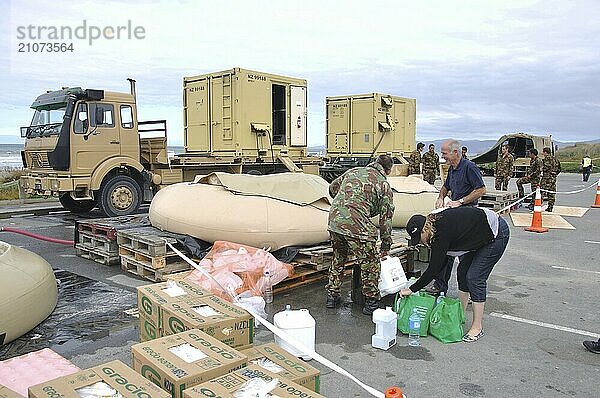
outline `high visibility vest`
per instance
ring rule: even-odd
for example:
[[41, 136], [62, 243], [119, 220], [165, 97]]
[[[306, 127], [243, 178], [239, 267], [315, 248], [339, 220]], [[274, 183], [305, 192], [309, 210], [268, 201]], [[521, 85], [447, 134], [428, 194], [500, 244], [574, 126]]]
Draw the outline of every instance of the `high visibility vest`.
[[584, 157], [582, 161], [582, 165], [584, 168], [592, 165], [592, 161], [591, 158], [587, 157]]

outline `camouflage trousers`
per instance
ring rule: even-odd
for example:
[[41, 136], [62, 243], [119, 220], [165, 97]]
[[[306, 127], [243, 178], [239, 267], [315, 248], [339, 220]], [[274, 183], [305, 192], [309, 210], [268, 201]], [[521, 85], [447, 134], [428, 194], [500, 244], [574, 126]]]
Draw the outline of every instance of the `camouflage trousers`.
[[332, 263], [329, 269], [329, 279], [326, 287], [327, 291], [333, 295], [340, 295], [342, 281], [345, 265], [350, 258], [356, 257], [356, 264], [361, 266], [362, 289], [363, 295], [367, 298], [379, 299], [379, 293], [378, 284], [380, 276], [380, 261], [376, 246], [376, 242], [353, 239], [353, 238], [332, 232], [331, 237], [333, 249], [333, 258]]
[[[540, 185], [541, 189], [549, 190], [552, 191], [556, 191], [556, 177], [542, 177]], [[555, 194], [553, 193], [542, 192], [542, 200], [546, 199], [548, 203], [548, 209], [553, 209], [555, 202]]]
[[533, 193], [539, 184], [539, 180], [535, 179], [533, 179], [529, 176], [525, 176], [520, 178], [516, 181], [517, 188], [519, 193], [519, 198], [523, 198], [525, 195], [523, 185], [530, 184], [531, 184], [531, 190]]
[[496, 190], [500, 190], [507, 191], [510, 178], [512, 177], [508, 176], [504, 176], [500, 175], [495, 177], [495, 188]]
[[432, 185], [434, 184], [436, 177], [436, 170], [434, 169], [423, 169], [423, 180], [427, 182]]
[[420, 174], [420, 168], [417, 164], [417, 166], [409, 165], [408, 169], [408, 173], [409, 175], [416, 174]]

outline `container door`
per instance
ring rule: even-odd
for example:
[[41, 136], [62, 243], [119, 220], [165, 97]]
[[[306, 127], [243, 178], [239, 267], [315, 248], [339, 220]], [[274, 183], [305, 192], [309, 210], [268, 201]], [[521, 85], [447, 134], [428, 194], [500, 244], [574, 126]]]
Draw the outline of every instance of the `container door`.
[[185, 146], [187, 151], [195, 151], [210, 152], [210, 142], [209, 93], [208, 79], [201, 79], [203, 80], [186, 83], [184, 90], [184, 128]]
[[235, 151], [235, 146], [233, 141], [232, 120], [232, 75], [226, 74], [218, 77], [213, 77], [211, 81], [211, 109], [212, 141], [212, 152]]
[[374, 125], [374, 101], [372, 96], [367, 98], [357, 98], [352, 100], [351, 127], [351, 140], [350, 147], [352, 155], [363, 154], [369, 154], [372, 152], [374, 145], [373, 141]]
[[348, 154], [349, 150], [350, 114], [350, 100], [346, 98], [344, 99], [328, 99], [326, 105], [326, 130], [327, 146], [326, 150], [328, 155], [341, 155]]
[[291, 99], [290, 114], [291, 112], [290, 127], [291, 136], [290, 145], [293, 146], [307, 146], [307, 111], [306, 113], [307, 92], [306, 87], [291, 86]]

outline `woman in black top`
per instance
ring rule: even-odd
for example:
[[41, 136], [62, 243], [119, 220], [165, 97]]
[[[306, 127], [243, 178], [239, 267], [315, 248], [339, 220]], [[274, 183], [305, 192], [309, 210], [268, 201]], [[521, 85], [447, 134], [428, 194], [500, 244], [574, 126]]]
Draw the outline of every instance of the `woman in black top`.
[[415, 215], [408, 221], [406, 229], [411, 237], [410, 245], [424, 244], [430, 247], [431, 251], [429, 266], [419, 279], [407, 289], [401, 289], [401, 295], [406, 296], [418, 291], [427, 285], [439, 272], [443, 266], [447, 255], [454, 256], [464, 256], [457, 270], [457, 275], [460, 301], [465, 310], [470, 295], [473, 305], [473, 321], [470, 329], [463, 338], [464, 341], [475, 341], [483, 336], [482, 321], [486, 296], [487, 280], [493, 268], [505, 251], [509, 238], [509, 229], [506, 221], [490, 210], [472, 207], [449, 208], [425, 216]]

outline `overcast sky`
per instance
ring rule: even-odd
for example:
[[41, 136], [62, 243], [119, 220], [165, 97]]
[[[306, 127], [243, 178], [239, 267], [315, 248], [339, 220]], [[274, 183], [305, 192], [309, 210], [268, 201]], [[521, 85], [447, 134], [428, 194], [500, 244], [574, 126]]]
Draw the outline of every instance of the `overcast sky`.
[[[379, 92], [417, 99], [417, 139], [426, 140], [453, 137], [461, 139], [497, 139], [502, 134], [518, 131], [553, 135], [558, 141], [582, 141], [600, 138], [600, 2], [594, 0], [414, 1], [225, 1], [0, 1], [0, 135], [14, 136], [18, 143], [18, 127], [29, 124], [32, 112], [29, 106], [38, 94], [68, 85], [128, 92], [127, 76], [137, 79], [139, 119], [168, 119], [170, 145], [182, 145], [182, 77], [238, 67], [308, 79], [309, 98], [309, 145], [324, 145], [324, 96]], [[144, 28], [144, 39], [96, 39], [91, 46], [88, 40], [53, 40], [73, 44], [73, 53], [19, 53], [17, 46], [42, 40], [17, 38], [19, 26], [81, 26], [85, 19], [87, 26], [114, 27], [130, 24]]]

